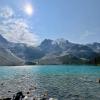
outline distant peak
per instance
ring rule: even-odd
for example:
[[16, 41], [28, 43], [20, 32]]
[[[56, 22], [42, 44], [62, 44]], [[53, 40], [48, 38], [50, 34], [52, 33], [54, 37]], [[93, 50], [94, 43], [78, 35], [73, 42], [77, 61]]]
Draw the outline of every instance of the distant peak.
[[54, 40], [48, 39], [46, 39], [42, 41], [42, 44], [46, 43], [50, 43]]
[[44, 41], [52, 41], [54, 40], [48, 39], [44, 39]]
[[64, 39], [65, 38], [59, 38], [61, 39], [57, 39], [54, 41], [58, 44], [65, 44], [69, 43], [69, 41]]

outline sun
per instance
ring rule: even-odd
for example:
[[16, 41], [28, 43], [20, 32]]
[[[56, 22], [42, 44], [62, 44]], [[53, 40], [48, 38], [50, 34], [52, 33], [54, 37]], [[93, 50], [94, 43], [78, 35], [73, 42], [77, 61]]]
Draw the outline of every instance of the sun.
[[24, 6], [24, 9], [25, 13], [29, 15], [30, 17], [33, 13], [33, 9], [34, 10], [32, 5], [28, 3]]

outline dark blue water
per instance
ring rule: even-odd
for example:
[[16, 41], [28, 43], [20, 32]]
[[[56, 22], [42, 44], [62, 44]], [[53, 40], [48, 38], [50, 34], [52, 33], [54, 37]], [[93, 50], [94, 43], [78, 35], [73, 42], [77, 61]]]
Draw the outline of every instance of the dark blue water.
[[[1, 84], [0, 89], [0, 95], [3, 96], [11, 96], [18, 91], [20, 91], [27, 92], [30, 87], [31, 89], [34, 85], [35, 86], [37, 87], [36, 91], [32, 91], [32, 95], [42, 95], [45, 91], [48, 92], [48, 96], [58, 98], [58, 100], [100, 100], [100, 85], [97, 81], [99, 77], [100, 79], [100, 67], [98, 66], [88, 66], [84, 65], [80, 66], [74, 65], [37, 65], [33, 66], [22, 66], [10, 67], [4, 66], [6, 67], [0, 67], [0, 84], [4, 83], [3, 84], [3, 87]], [[11, 92], [9, 93], [8, 91], [10, 90]]]

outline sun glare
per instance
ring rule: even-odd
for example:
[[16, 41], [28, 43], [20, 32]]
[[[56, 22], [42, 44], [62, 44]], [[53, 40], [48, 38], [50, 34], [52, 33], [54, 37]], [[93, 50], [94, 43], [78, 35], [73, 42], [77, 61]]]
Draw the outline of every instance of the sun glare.
[[24, 9], [26, 13], [27, 14], [31, 16], [33, 13], [33, 8], [31, 4], [26, 4], [24, 8]]

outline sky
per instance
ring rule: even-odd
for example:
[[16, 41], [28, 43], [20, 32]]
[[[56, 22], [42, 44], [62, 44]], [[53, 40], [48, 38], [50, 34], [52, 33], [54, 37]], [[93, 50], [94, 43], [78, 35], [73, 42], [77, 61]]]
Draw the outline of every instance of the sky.
[[88, 43], [96, 42], [100, 42], [100, 0], [0, 0], [0, 34], [6, 38], [8, 40], [14, 42], [30, 44], [35, 45], [39, 43], [41, 41], [45, 39], [54, 39], [63, 38], [72, 42], [85, 44]]

